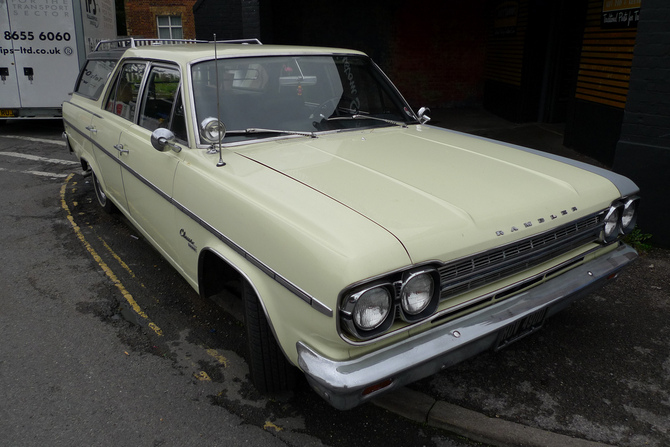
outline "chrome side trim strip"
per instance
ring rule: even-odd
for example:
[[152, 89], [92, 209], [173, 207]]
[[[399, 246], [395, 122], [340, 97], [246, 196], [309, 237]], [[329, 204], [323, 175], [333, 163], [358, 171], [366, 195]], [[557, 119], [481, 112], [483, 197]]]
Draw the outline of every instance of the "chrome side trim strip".
[[182, 204], [175, 200], [151, 182], [142, 176], [109, 151], [91, 138], [87, 133], [83, 132], [71, 123], [66, 121], [69, 126], [87, 139], [105, 154], [111, 158], [124, 169], [135, 177], [195, 222], [205, 229], [238, 254], [243, 257], [268, 276], [319, 312], [329, 317], [333, 318], [333, 310], [319, 301], [261, 261], [196, 214]]
[[319, 312], [329, 317], [333, 317], [333, 310], [316, 299], [271, 268], [249, 252], [244, 249], [239, 245], [177, 201], [173, 199], [168, 199], [175, 207], [200, 225], [238, 254], [244, 258], [264, 273]]
[[[103, 117], [94, 112], [84, 107], [77, 104], [73, 103], [70, 101], [63, 101], [67, 103], [69, 103], [68, 104], [78, 108], [92, 114], [94, 116], [101, 119]], [[68, 122], [69, 126], [70, 125], [72, 124]], [[67, 122], [64, 118], [63, 121], [65, 121]]]

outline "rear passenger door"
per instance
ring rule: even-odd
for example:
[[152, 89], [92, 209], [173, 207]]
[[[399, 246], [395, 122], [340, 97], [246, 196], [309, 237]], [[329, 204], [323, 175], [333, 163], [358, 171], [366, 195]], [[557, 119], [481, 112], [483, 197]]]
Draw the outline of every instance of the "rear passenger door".
[[124, 190], [122, 175], [122, 167], [125, 161], [125, 153], [120, 145], [120, 137], [122, 132], [133, 125], [135, 118], [139, 93], [146, 69], [146, 63], [137, 61], [131, 61], [123, 63], [108, 93], [104, 109], [100, 115], [94, 115], [92, 121], [91, 138], [93, 142], [98, 166], [100, 172], [96, 172], [105, 192], [119, 208], [127, 211], [128, 207]]
[[174, 224], [175, 216], [175, 208], [171, 202], [175, 171], [181, 160], [181, 154], [171, 149], [161, 152], [153, 148], [151, 141], [151, 133], [158, 128], [168, 128], [176, 134], [178, 144], [183, 147], [188, 146], [181, 91], [181, 75], [177, 66], [155, 63], [150, 66], [138, 105], [137, 123], [122, 132], [119, 143], [122, 147], [123, 153], [121, 157], [124, 163], [122, 175], [129, 212], [132, 219], [164, 254], [176, 264], [175, 245], [180, 236]]
[[91, 164], [92, 148], [91, 138], [92, 120], [94, 114], [99, 114], [99, 107], [97, 102], [102, 95], [104, 87], [116, 65], [116, 61], [107, 59], [95, 59], [87, 61], [79, 77], [73, 94], [80, 98], [76, 106], [69, 101], [63, 102], [63, 114], [66, 128], [73, 130], [68, 132], [68, 140], [74, 151], [82, 156], [87, 162]]

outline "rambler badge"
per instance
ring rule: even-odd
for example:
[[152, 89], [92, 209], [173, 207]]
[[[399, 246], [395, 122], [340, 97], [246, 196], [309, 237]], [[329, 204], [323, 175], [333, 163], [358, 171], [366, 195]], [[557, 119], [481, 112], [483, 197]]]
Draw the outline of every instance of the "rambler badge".
[[[532, 221], [528, 221], [523, 224], [524, 228], [529, 228], [533, 226]], [[516, 226], [512, 226], [510, 230], [511, 233], [519, 231], [519, 228]], [[496, 231], [496, 236], [501, 236], [505, 235], [505, 232], [501, 230]], [[541, 224], [546, 222], [546, 218], [538, 218], [537, 223]], [[568, 210], [562, 210], [560, 213], [561, 217], [569, 214]], [[551, 214], [549, 219], [554, 220], [560, 216], [553, 214]], [[573, 207], [569, 210], [574, 213], [579, 209], [577, 207]]]

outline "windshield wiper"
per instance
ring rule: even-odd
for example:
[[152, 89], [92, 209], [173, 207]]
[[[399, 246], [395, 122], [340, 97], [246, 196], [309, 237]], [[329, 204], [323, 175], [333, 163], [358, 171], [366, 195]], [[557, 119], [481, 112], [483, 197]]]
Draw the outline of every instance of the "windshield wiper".
[[253, 134], [274, 133], [279, 134], [294, 135], [305, 136], [313, 138], [317, 138], [316, 132], [306, 132], [300, 131], [280, 130], [273, 129], [255, 128], [248, 128], [241, 130], [234, 130], [226, 131], [226, 134]]
[[328, 121], [337, 120], [350, 120], [363, 119], [374, 120], [384, 122], [389, 124], [406, 128], [407, 124], [403, 122], [372, 116], [371, 115], [353, 114], [355, 115], [348, 116], [336, 117], [332, 117], [328, 118]]

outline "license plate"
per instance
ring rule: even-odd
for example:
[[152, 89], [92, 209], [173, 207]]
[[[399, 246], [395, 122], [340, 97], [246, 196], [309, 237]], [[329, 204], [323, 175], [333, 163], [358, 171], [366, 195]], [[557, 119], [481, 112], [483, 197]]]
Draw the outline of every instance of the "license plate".
[[0, 117], [15, 117], [16, 115], [16, 111], [13, 109], [0, 109]]
[[530, 334], [534, 333], [541, 328], [544, 322], [546, 314], [546, 309], [541, 309], [507, 326], [501, 330], [494, 350], [497, 351], [502, 349]]

